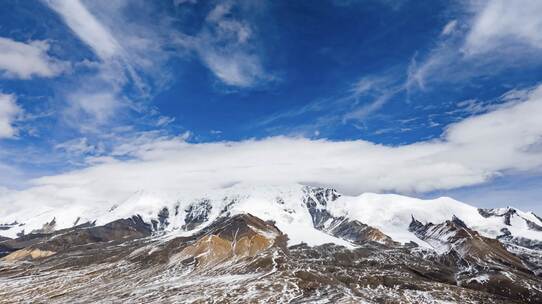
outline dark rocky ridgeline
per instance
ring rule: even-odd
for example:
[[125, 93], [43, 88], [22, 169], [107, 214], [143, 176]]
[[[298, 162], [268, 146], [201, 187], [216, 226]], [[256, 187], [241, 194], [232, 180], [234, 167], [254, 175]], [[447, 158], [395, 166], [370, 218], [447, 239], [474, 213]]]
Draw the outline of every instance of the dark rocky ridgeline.
[[351, 251], [340, 246], [328, 245], [313, 247], [302, 245], [290, 247], [290, 254], [300, 267], [291, 274], [299, 280], [298, 284], [303, 291], [305, 298], [316, 301], [319, 294], [327, 294], [330, 299], [338, 302], [343, 299], [341, 290], [345, 290], [356, 299], [362, 299], [370, 303], [436, 303], [440, 302], [453, 303], [524, 303], [513, 298], [508, 298], [478, 290], [463, 287], [456, 284], [455, 277], [457, 268], [440, 261], [438, 257], [417, 250], [413, 251], [405, 247], [392, 247], [375, 243], [367, 243]]
[[542, 303], [542, 294], [540, 290], [542, 282], [522, 259], [508, 250], [500, 241], [482, 236], [476, 231], [469, 229], [462, 220], [454, 216], [452, 219], [438, 224], [429, 223], [423, 224], [413, 217], [409, 229], [419, 238], [442, 252], [441, 256], [457, 269], [455, 277], [457, 285], [464, 286], [469, 288], [482, 290], [492, 293], [516, 299], [525, 302]]
[[362, 223], [356, 220], [349, 220], [343, 217], [332, 217], [327, 227], [323, 226], [317, 227], [319, 229], [331, 235], [358, 245], [371, 241], [389, 245], [398, 244], [391, 239], [390, 237], [375, 228]]
[[[100, 226], [89, 224], [47, 234], [29, 234], [15, 240], [6, 240], [14, 251], [0, 260], [0, 303], [23, 303], [31, 300], [40, 303], [169, 303], [173, 302], [194, 303], [216, 302], [221, 303], [308, 303], [325, 300], [330, 303], [434, 303], [438, 302], [467, 303], [542, 303], [540, 280], [517, 258], [495, 240], [487, 239], [469, 229], [460, 219], [454, 218], [444, 223], [422, 224], [414, 219], [410, 229], [426, 242], [448, 242], [447, 252], [440, 254], [411, 245], [404, 246], [391, 242], [373, 242], [367, 235], [368, 226], [322, 213], [315, 226], [358, 244], [357, 248], [350, 249], [330, 244], [312, 247], [303, 244], [287, 247], [287, 237], [272, 223], [247, 214], [229, 216], [225, 213], [190, 236], [152, 235], [154, 227], [137, 216]], [[319, 204], [333, 197], [332, 193], [312, 196], [319, 197]], [[175, 215], [175, 210], [168, 210], [168, 217]], [[24, 258], [7, 258], [17, 256]]]
[[10, 240], [10, 238], [0, 236], [0, 258], [14, 251], [11, 247], [8, 246], [3, 244], [6, 241]]
[[[523, 264], [539, 277], [542, 277], [542, 243], [540, 241], [519, 236], [514, 236], [508, 228], [501, 228], [501, 233], [497, 238], [504, 246], [509, 251], [522, 260]], [[514, 219], [525, 222], [526, 226], [531, 230], [539, 232], [542, 231], [542, 226], [520, 215], [517, 210], [509, 207], [508, 208], [494, 209], [478, 209], [478, 211], [484, 218], [502, 218], [503, 223], [510, 226], [512, 219]], [[533, 213], [530, 214], [539, 220], [542, 221], [540, 217]]]
[[59, 230], [49, 233], [45, 233], [41, 232], [24, 235], [16, 239], [7, 240], [0, 242], [0, 246], [6, 249], [7, 255], [2, 259], [11, 261], [18, 260], [24, 260], [38, 258], [53, 255], [57, 253], [65, 253], [75, 250], [83, 250], [94, 244], [115, 242], [122, 243], [134, 239], [145, 237], [151, 234], [151, 226], [143, 221], [139, 215], [128, 219], [123, 219], [117, 220], [102, 226], [96, 226], [92, 223], [87, 223], [71, 228]]
[[542, 242], [534, 240], [524, 238], [520, 237], [514, 237], [507, 228], [504, 228], [500, 231], [503, 233], [496, 238], [501, 241], [507, 250], [517, 256], [523, 261], [524, 265], [530, 269], [534, 273], [538, 276], [542, 278]]
[[185, 211], [184, 209], [185, 215], [185, 223], [182, 228], [189, 231], [194, 229], [201, 225], [209, 220], [209, 214], [213, 207], [211, 203], [208, 199], [203, 199], [192, 203]]

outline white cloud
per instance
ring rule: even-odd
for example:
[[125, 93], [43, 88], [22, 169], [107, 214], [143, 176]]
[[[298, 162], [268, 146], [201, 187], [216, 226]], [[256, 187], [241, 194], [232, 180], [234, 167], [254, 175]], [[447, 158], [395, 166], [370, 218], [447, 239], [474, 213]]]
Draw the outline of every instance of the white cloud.
[[524, 66], [535, 63], [541, 64], [540, 58], [542, 47], [542, 19], [538, 16], [542, 15], [542, 2], [527, 0], [512, 1], [500, 0], [491, 0], [487, 1], [471, 1], [464, 7], [469, 17], [451, 21], [445, 26], [435, 46], [427, 55], [422, 56], [414, 55], [407, 74], [407, 86], [409, 90], [418, 88], [425, 89], [428, 82], [462, 82], [477, 76], [483, 76], [496, 74], [510, 67]]
[[43, 77], [53, 77], [65, 71], [69, 66], [68, 64], [50, 57], [47, 53], [50, 45], [45, 41], [31, 41], [27, 43], [20, 42], [7, 38], [0, 37], [0, 72], [4, 77], [25, 79], [29, 79], [34, 76]]
[[388, 91], [383, 93], [376, 97], [368, 103], [349, 112], [344, 115], [343, 121], [356, 120], [360, 121], [364, 119], [368, 116], [381, 108], [395, 95], [403, 89], [391, 89]]
[[64, 91], [61, 95], [67, 104], [62, 114], [68, 124], [73, 126], [84, 132], [95, 131], [98, 126], [106, 125], [120, 107], [122, 98], [120, 92], [128, 80], [127, 74], [137, 76], [135, 72], [128, 74], [134, 70], [125, 59], [122, 47], [112, 34], [87, 8], [80, 0], [45, 0], [46, 4], [60, 16], [76, 36], [93, 50], [100, 60], [99, 62], [91, 62], [88, 67], [95, 69], [95, 73], [88, 74], [74, 84], [77, 88]]
[[248, 87], [253, 85], [263, 72], [258, 57], [248, 54], [224, 51], [222, 54], [220, 50], [211, 50], [204, 48], [201, 54], [202, 59], [216, 76], [226, 84], [229, 85], [241, 87]]
[[94, 154], [103, 152], [103, 148], [89, 143], [87, 137], [81, 137], [83, 138], [78, 138], [71, 140], [55, 145], [55, 149], [60, 150], [66, 151], [67, 153], [79, 155], [90, 154]]
[[394, 81], [395, 76], [386, 75], [382, 76], [366, 76], [360, 79], [356, 82], [354, 84], [351, 88], [351, 92], [354, 97], [363, 95], [367, 93], [376, 93], [374, 92], [381, 93], [387, 91]]
[[[0, 198], [12, 194], [19, 194], [15, 189], [20, 189], [29, 180], [29, 176], [25, 175], [22, 171], [15, 167], [12, 163], [8, 162], [4, 162], [0, 161], [0, 172], [3, 172], [0, 175]], [[6, 206], [2, 205], [2, 209]], [[17, 208], [21, 206], [13, 206]]]
[[251, 43], [254, 38], [253, 32], [248, 22], [235, 18], [231, 12], [234, 6], [232, 2], [228, 1], [219, 3], [209, 13], [206, 18], [204, 28], [194, 37], [184, 36], [180, 35], [177, 40], [181, 45], [196, 52], [202, 61], [214, 74], [219, 79], [224, 83], [231, 86], [244, 87], [250, 87], [273, 79], [265, 72], [260, 58]]
[[448, 35], [452, 33], [456, 28], [457, 24], [457, 20], [454, 20], [450, 21], [446, 24], [441, 33], [441, 35]]
[[508, 103], [488, 113], [472, 117], [448, 127], [440, 139], [400, 146], [385, 146], [361, 140], [347, 141], [312, 140], [304, 138], [280, 137], [237, 142], [187, 143], [188, 133], [178, 137], [168, 137], [149, 133], [117, 147], [112, 156], [130, 160], [111, 160], [68, 173], [33, 180], [34, 187], [15, 195], [11, 204], [24, 204], [24, 200], [35, 203], [37, 196], [43, 204], [86, 203], [91, 205], [105, 202], [110, 204], [126, 197], [140, 189], [163, 192], [191, 191], [222, 187], [239, 182], [269, 184], [302, 183], [333, 186], [346, 193], [359, 193], [365, 191], [424, 192], [480, 184], [496, 176], [524, 172], [542, 172], [542, 120], [538, 119], [542, 112], [542, 85], [525, 95], [525, 99]]
[[15, 96], [13, 95], [0, 93], [0, 138], [9, 138], [13, 137], [17, 135], [17, 130], [13, 124], [17, 117], [22, 114], [22, 109], [17, 105]]
[[159, 116], [156, 122], [156, 126], [159, 127], [167, 126], [175, 121], [175, 118], [173, 117], [165, 116], [161, 115], [163, 116]]
[[[116, 123], [115, 117], [122, 113], [124, 117], [129, 117], [130, 109], [140, 113], [146, 112], [158, 121], [159, 127], [171, 122], [164, 119], [145, 102], [152, 98], [153, 94], [168, 85], [171, 75], [164, 65], [171, 56], [180, 56], [193, 51], [205, 65], [225, 84], [240, 87], [251, 87], [269, 79], [268, 75], [264, 72], [259, 58], [255, 53], [251, 42], [253, 34], [248, 23], [234, 18], [232, 11], [233, 3], [223, 2], [215, 5], [204, 21], [201, 31], [193, 37], [180, 34], [171, 25], [171, 19], [156, 20], [153, 15], [148, 19], [144, 16], [135, 20], [127, 13], [131, 9], [128, 5], [136, 6], [140, 9], [152, 9], [152, 4], [142, 1], [113, 1], [109, 2], [70, 0], [43, 0], [51, 9], [59, 15], [72, 32], [96, 54], [98, 60], [86, 65], [93, 73], [86, 73], [71, 84], [77, 89], [64, 89], [58, 94], [67, 104], [62, 117], [66, 120], [67, 124], [84, 132], [92, 131], [99, 127], [106, 127]], [[176, 52], [171, 52], [172, 48], [177, 48]], [[177, 40], [170, 37], [182, 37]]]
[[63, 18], [66, 23], [79, 38], [88, 45], [103, 59], [107, 59], [118, 54], [121, 48], [117, 41], [112, 35], [87, 9], [79, 0], [45, 0], [46, 3]]
[[413, 56], [407, 70], [407, 80], [405, 85], [408, 91], [415, 89], [425, 90], [428, 82], [448, 81], [452, 82], [456, 80], [461, 80], [469, 79], [470, 74], [478, 72], [483, 72], [484, 70], [480, 65], [484, 60], [473, 62], [465, 62], [462, 54], [458, 52], [456, 43], [452, 38], [448, 38], [451, 40], [443, 40], [433, 49], [429, 53], [425, 58], [418, 59], [418, 53]]
[[465, 51], [471, 54], [488, 52], [499, 47], [507, 47], [507, 44], [521, 42], [538, 49], [542, 48], [542, 12], [542, 2], [534, 0], [520, 0], [516, 1], [496, 0], [491, 0], [486, 3], [478, 14], [470, 31], [466, 39], [465, 47]]
[[99, 91], [95, 92], [87, 91], [80, 91], [73, 94], [69, 94], [65, 97], [68, 99], [70, 106], [65, 110], [65, 114], [72, 123], [81, 124], [80, 127], [86, 128], [104, 124], [109, 121], [121, 104], [117, 96], [112, 91]]

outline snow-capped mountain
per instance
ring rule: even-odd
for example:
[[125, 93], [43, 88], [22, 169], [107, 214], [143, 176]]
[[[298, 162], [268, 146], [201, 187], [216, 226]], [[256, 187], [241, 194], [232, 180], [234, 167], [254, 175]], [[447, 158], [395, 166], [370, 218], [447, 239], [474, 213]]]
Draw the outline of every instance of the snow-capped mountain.
[[[378, 303], [383, 300], [401, 303], [433, 303], [432, 300], [455, 301], [460, 297], [465, 303], [487, 301], [498, 303], [540, 303], [542, 299], [542, 220], [533, 213], [521, 211], [513, 208], [479, 209], [449, 198], [423, 200], [398, 195], [365, 193], [359, 196], [347, 196], [330, 189], [298, 185], [282, 186], [266, 186], [238, 185], [204, 194], [161, 194], [139, 191], [120, 202], [102, 202], [90, 207], [86, 205], [71, 205], [60, 208], [43, 207], [1, 215], [0, 224], [0, 278], [18, 272], [20, 261], [31, 261], [35, 267], [57, 267], [78, 278], [87, 271], [104, 271], [103, 263], [120, 267], [114, 275], [149, 289], [172, 288], [171, 280], [192, 286], [190, 297], [198, 292], [190, 280], [195, 280], [219, 292], [225, 292], [219, 284], [209, 284], [210, 277], [228, 275], [240, 280], [238, 301], [246, 300], [240, 290], [245, 285], [267, 291], [258, 293], [284, 301], [298, 299], [308, 301], [318, 293], [331, 302], [344, 301]], [[272, 285], [277, 284], [297, 295], [293, 299], [281, 298], [276, 290], [266, 289], [258, 284], [256, 277]], [[128, 268], [158, 281], [155, 285], [134, 281], [125, 272]], [[130, 294], [129, 300], [155, 299], [154, 293]], [[68, 302], [75, 298], [61, 296], [57, 302]], [[68, 267], [80, 264], [86, 266], [76, 271]], [[15, 287], [23, 294], [27, 290], [13, 282]], [[0, 299], [14, 294], [0, 291]], [[409, 277], [413, 285], [405, 285], [404, 277]], [[170, 299], [177, 299], [179, 292], [172, 292]], [[115, 302], [117, 295], [104, 298]], [[206, 301], [204, 296], [194, 300]], [[127, 288], [119, 285], [118, 291]]]
[[289, 244], [294, 245], [302, 242], [312, 245], [331, 243], [350, 247], [355, 243], [334, 235], [345, 222], [369, 226], [391, 239], [383, 239], [382, 242], [395, 241], [401, 243], [414, 242], [429, 249], [435, 247], [422, 240], [408, 229], [413, 218], [423, 223], [442, 223], [456, 217], [472, 229], [489, 238], [497, 238], [528, 247], [542, 246], [542, 220], [532, 212], [523, 212], [513, 208], [479, 209], [450, 198], [440, 198], [432, 200], [424, 200], [399, 195], [366, 193], [355, 197], [342, 195], [332, 189], [317, 188], [299, 185], [262, 187], [258, 186], [240, 185], [204, 194], [183, 194], [167, 195], [138, 191], [122, 202], [111, 202], [98, 204], [93, 207], [72, 205], [67, 207], [24, 210], [1, 217], [0, 236], [12, 238], [24, 234], [70, 228], [85, 223], [103, 225], [115, 220], [139, 216], [157, 232], [173, 233], [175, 235], [189, 235], [211, 223], [219, 217], [245, 213], [249, 213], [262, 219], [274, 221], [279, 228], [289, 236]]

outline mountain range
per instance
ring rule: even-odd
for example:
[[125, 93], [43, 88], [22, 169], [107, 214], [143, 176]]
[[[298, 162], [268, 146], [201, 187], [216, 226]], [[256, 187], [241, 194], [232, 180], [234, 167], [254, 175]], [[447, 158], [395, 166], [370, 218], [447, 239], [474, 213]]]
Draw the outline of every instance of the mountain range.
[[164, 194], [140, 191], [119, 202], [101, 202], [93, 206], [72, 204], [65, 206], [25, 208], [0, 216], [0, 303], [240, 303], [542, 303], [542, 219], [535, 214], [512, 208], [482, 209], [448, 198], [424, 200], [399, 195], [365, 193], [358, 196], [343, 195], [333, 189], [300, 185], [274, 186], [235, 185], [224, 189], [200, 193]]

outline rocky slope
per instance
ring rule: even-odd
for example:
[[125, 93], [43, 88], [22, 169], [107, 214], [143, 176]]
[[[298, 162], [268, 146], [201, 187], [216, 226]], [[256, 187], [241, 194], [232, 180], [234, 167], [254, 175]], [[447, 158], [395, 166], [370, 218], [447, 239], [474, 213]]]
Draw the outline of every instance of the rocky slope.
[[264, 303], [433, 303], [542, 303], [542, 251], [540, 246], [542, 221], [535, 215], [511, 208], [497, 209], [478, 209], [447, 198], [425, 201], [394, 195], [365, 194], [358, 197], [343, 196], [331, 189], [291, 186], [260, 188], [233, 188], [202, 196], [163, 198], [140, 192], [125, 201], [91, 213], [55, 210], [34, 215], [29, 211], [1, 218], [0, 261], [0, 303], [25, 303], [31, 301], [39, 303], [157, 303], [172, 302], [195, 303], [228, 303], [247, 302]]

